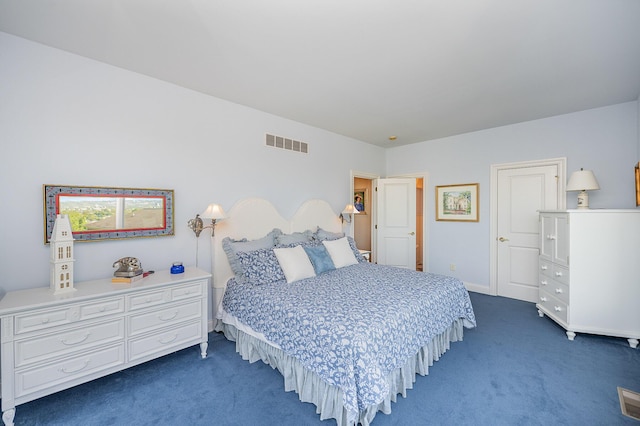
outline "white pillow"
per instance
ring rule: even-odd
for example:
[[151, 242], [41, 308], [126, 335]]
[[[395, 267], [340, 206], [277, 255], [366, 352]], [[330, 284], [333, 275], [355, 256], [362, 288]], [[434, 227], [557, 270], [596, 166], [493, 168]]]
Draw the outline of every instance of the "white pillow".
[[347, 236], [339, 239], [322, 241], [326, 248], [334, 264], [335, 268], [339, 268], [350, 265], [357, 264], [358, 262], [348, 241]]
[[312, 277], [316, 275], [312, 264], [310, 260], [302, 246], [300, 245], [290, 248], [274, 248], [273, 250], [284, 273], [287, 283], [289, 283], [306, 278]]

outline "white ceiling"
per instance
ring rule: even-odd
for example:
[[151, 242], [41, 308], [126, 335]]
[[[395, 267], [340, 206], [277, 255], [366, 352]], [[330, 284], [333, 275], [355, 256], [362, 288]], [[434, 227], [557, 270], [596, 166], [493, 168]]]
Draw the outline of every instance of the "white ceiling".
[[[244, 105], [381, 146], [402, 145], [639, 99], [640, 89], [640, 0], [193, 0], [0, 0], [0, 30], [54, 47]], [[387, 139], [392, 134], [398, 137], [393, 143]]]

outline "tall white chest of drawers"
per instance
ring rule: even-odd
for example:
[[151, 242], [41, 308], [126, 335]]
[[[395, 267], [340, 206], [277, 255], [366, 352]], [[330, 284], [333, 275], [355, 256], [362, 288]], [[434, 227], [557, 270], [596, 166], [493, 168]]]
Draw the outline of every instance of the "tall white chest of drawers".
[[206, 357], [208, 337], [208, 283], [210, 274], [194, 268], [187, 268], [184, 273], [171, 275], [168, 270], [158, 272], [131, 284], [112, 283], [110, 279], [75, 284], [76, 292], [55, 296], [47, 287], [7, 293], [0, 302], [2, 415], [5, 425], [13, 425], [16, 405], [77, 385], [199, 343], [202, 358]]
[[546, 315], [565, 328], [568, 339], [573, 340], [578, 332], [622, 337], [627, 338], [631, 347], [637, 347], [640, 336], [640, 210], [620, 210], [597, 209], [591, 210], [540, 211], [539, 299], [537, 306], [540, 317]]

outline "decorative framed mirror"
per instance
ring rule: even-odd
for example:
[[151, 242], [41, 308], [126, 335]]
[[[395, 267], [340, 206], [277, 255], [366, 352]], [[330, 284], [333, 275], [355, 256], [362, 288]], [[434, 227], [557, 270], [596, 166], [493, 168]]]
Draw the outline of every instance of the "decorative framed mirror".
[[174, 191], [165, 189], [121, 188], [53, 185], [44, 184], [43, 188], [44, 204], [44, 243], [49, 243], [57, 214], [65, 214], [69, 215], [74, 241], [89, 241], [166, 236], [174, 235]]

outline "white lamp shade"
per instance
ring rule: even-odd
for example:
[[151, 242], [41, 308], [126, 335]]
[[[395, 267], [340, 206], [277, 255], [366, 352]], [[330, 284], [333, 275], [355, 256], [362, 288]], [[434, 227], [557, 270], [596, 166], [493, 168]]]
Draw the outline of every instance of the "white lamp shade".
[[207, 219], [214, 219], [218, 220], [227, 218], [226, 214], [222, 207], [218, 204], [213, 203], [208, 206], [204, 212], [200, 214], [201, 217]]
[[356, 214], [360, 213], [354, 206], [353, 204], [347, 204], [342, 212], [342, 214]]
[[599, 185], [592, 171], [590, 170], [585, 170], [581, 169], [580, 171], [573, 172], [570, 178], [566, 188], [567, 191], [577, 191], [598, 190], [600, 189]]

